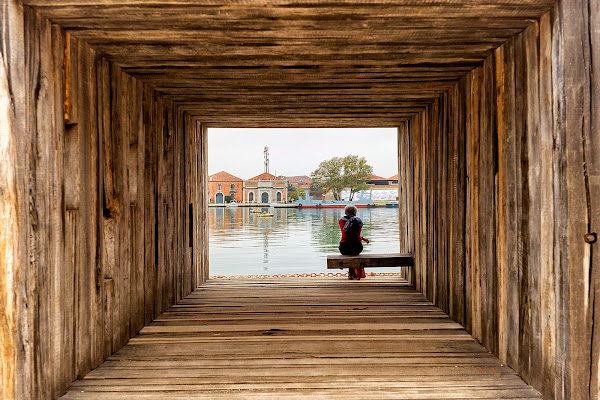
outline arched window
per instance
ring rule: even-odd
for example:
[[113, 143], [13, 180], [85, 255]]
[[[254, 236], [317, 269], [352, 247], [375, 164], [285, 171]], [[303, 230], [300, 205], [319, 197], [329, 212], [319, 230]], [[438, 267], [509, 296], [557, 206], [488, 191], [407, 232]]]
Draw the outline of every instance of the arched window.
[[251, 191], [248, 195], [248, 200], [249, 202], [253, 202], [254, 200], [254, 193], [252, 192]]
[[218, 184], [218, 190], [221, 191], [222, 189], [222, 185], [220, 184]]
[[269, 201], [269, 196], [267, 192], [263, 192], [261, 198], [261, 202], [264, 203], [268, 203]]
[[281, 192], [277, 192], [276, 198], [277, 200], [277, 202], [281, 202], [282, 200], [282, 196]]

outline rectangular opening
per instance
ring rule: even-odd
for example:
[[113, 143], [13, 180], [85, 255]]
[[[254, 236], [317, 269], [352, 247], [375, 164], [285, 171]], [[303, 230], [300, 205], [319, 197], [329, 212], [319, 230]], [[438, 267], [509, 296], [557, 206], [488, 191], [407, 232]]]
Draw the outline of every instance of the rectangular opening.
[[[209, 271], [211, 277], [270, 275], [293, 275], [337, 274], [326, 269], [327, 254], [339, 254], [338, 247], [341, 235], [339, 221], [344, 215], [344, 205], [351, 203], [358, 207], [358, 216], [363, 221], [362, 236], [370, 240], [361, 253], [399, 253], [398, 180], [398, 143], [397, 128], [282, 129], [208, 128]], [[355, 179], [346, 180], [344, 185], [334, 187], [330, 175], [325, 174], [319, 179], [317, 172], [322, 162], [342, 165], [340, 173], [350, 170]]]

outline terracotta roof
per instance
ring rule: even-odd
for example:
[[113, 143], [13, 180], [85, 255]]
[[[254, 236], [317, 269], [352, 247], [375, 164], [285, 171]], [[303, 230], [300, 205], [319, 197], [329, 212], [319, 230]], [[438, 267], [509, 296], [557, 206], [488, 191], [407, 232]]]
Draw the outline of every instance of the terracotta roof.
[[382, 180], [387, 181], [388, 179], [383, 177], [371, 174], [370, 175], [370, 180]]
[[286, 177], [288, 181], [297, 182], [303, 181], [312, 182], [312, 179], [308, 176], [290, 176]]
[[224, 171], [221, 171], [217, 173], [209, 176], [209, 181], [212, 182], [232, 182], [243, 181], [243, 180]]
[[389, 178], [387, 179], [389, 180], [398, 180], [398, 174], [397, 174], [393, 176]]
[[252, 178], [248, 179], [248, 181], [254, 181], [261, 180], [265, 181], [274, 180], [283, 181], [284, 179], [279, 178], [269, 173], [263, 173], [261, 174], [256, 176]]

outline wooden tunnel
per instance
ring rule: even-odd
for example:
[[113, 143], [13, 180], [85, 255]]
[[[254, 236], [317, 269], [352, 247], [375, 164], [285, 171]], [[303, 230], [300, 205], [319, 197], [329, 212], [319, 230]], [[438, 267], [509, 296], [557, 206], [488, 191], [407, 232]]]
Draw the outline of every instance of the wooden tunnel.
[[598, 399], [600, 392], [600, 251], [594, 235], [600, 233], [600, 0], [375, 0], [371, 1], [267, 0], [0, 0], [0, 398], [41, 399], [59, 397], [76, 378], [84, 376], [165, 310], [207, 280], [207, 127], [398, 127], [401, 252], [413, 254], [415, 263], [406, 276], [415, 287], [548, 399]]

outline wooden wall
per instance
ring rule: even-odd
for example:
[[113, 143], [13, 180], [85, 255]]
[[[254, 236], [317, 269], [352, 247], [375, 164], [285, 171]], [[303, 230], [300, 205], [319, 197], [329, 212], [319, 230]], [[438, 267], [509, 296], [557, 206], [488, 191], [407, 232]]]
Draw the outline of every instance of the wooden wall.
[[196, 267], [206, 264], [205, 255], [192, 247], [192, 240], [199, 244], [204, 232], [196, 220], [203, 213], [201, 155], [195, 151], [206, 140], [200, 125], [163, 96], [122, 71], [86, 45], [13, 0], [2, 0], [0, 10], [0, 235], [0, 398], [52, 398], [61, 394], [76, 378], [81, 377], [126, 343], [141, 328], [204, 281], [207, 272]]
[[401, 174], [400, 196], [407, 209], [401, 214], [403, 250], [414, 252], [417, 266], [411, 278], [416, 288], [463, 326], [488, 349], [550, 399], [599, 399], [600, 327], [600, 253], [598, 242], [590, 244], [583, 239], [587, 232], [600, 232], [600, 2], [596, 0], [561, 1], [554, 10], [497, 49], [482, 65], [468, 74], [449, 91], [399, 129]]

